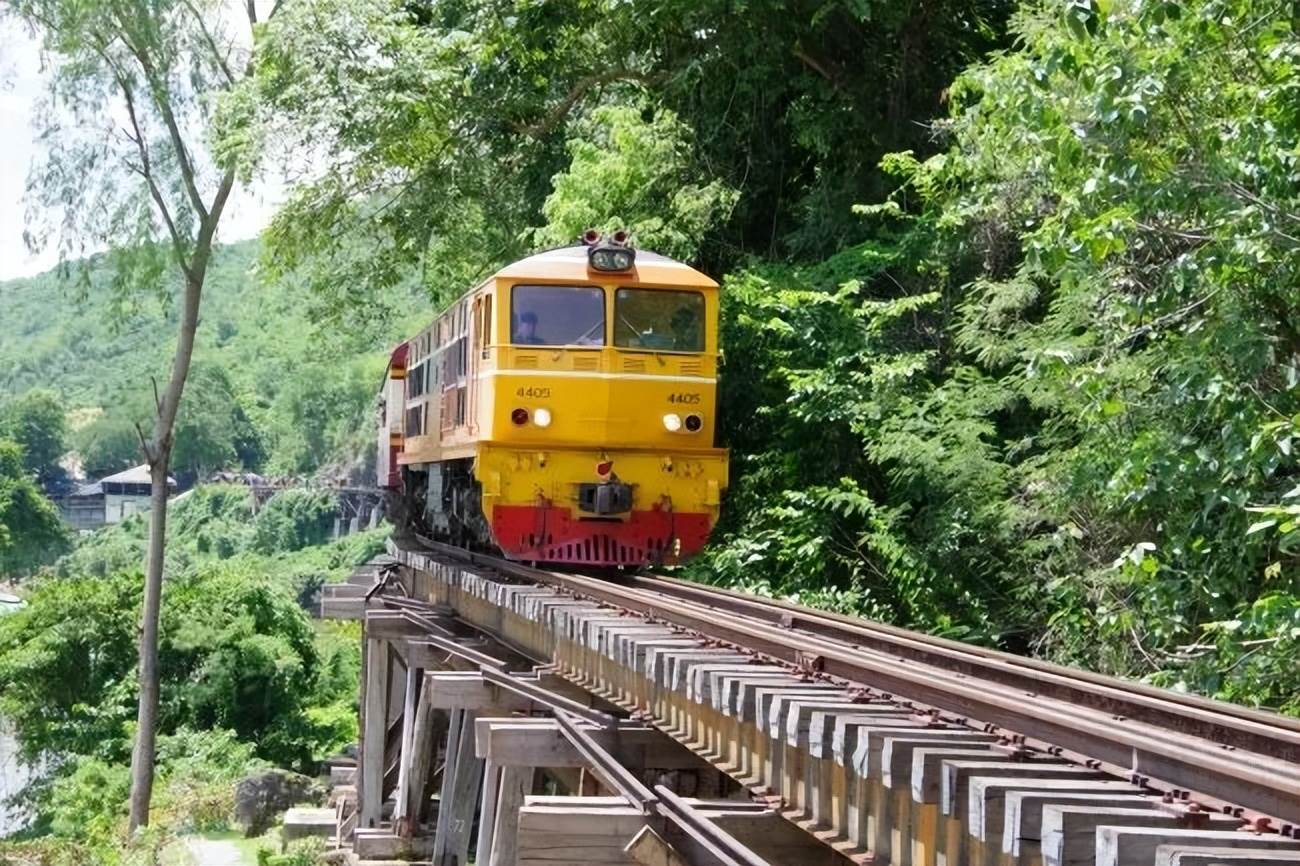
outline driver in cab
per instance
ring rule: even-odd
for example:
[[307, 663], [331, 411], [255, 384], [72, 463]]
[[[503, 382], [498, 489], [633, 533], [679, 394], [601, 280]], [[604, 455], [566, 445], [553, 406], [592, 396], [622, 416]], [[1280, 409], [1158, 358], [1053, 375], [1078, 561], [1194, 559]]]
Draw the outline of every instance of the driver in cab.
[[520, 345], [544, 345], [546, 341], [537, 334], [538, 317], [533, 311], [526, 311], [519, 316], [512, 339], [513, 343]]

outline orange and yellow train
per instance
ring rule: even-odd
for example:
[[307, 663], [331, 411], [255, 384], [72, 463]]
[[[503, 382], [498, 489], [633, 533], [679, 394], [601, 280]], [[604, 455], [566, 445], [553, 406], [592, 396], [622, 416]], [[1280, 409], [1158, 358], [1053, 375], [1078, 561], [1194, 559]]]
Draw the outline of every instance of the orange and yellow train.
[[495, 548], [515, 560], [608, 567], [676, 563], [700, 550], [716, 520], [728, 473], [728, 452], [715, 446], [719, 299], [717, 282], [681, 262], [630, 247], [622, 232], [606, 237], [588, 231], [581, 246], [546, 251], [510, 264], [456, 301], [429, 326], [393, 350], [380, 403], [379, 483], [396, 493], [398, 518], [417, 532], [462, 545]]

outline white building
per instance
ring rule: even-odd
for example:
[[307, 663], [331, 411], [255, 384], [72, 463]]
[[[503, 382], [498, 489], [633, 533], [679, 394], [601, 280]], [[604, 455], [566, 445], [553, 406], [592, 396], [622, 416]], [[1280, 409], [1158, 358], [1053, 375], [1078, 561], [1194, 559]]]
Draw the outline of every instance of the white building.
[[[151, 481], [148, 464], [142, 464], [92, 483], [82, 485], [60, 503], [65, 520], [74, 530], [92, 530], [104, 525], [117, 523], [134, 514], [149, 511]], [[174, 491], [176, 484], [175, 479], [168, 477], [169, 493]]]

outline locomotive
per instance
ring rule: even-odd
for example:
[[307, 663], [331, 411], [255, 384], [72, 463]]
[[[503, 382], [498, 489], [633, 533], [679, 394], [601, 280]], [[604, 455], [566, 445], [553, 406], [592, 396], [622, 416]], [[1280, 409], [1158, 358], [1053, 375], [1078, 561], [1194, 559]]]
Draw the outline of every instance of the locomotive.
[[717, 282], [682, 262], [632, 247], [623, 231], [606, 236], [589, 230], [579, 245], [537, 253], [508, 265], [449, 305], [430, 325], [392, 350], [379, 402], [378, 483], [390, 491], [390, 513], [400, 533], [420, 535], [466, 547], [496, 551], [513, 560], [605, 568], [679, 563], [699, 551], [716, 523], [728, 476], [728, 452], [715, 446], [719, 292]]

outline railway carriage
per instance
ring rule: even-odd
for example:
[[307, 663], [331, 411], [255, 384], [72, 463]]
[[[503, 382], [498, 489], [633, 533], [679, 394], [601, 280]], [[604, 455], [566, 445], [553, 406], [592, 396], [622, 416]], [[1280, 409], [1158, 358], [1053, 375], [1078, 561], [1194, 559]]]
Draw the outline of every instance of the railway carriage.
[[395, 492], [397, 520], [442, 541], [497, 549], [515, 560], [608, 567], [676, 563], [700, 550], [715, 522], [727, 482], [728, 452], [715, 446], [719, 287], [712, 279], [681, 262], [630, 247], [622, 232], [606, 238], [589, 231], [583, 245], [539, 253], [509, 265], [457, 300], [426, 328], [393, 350], [380, 400], [379, 483]]

